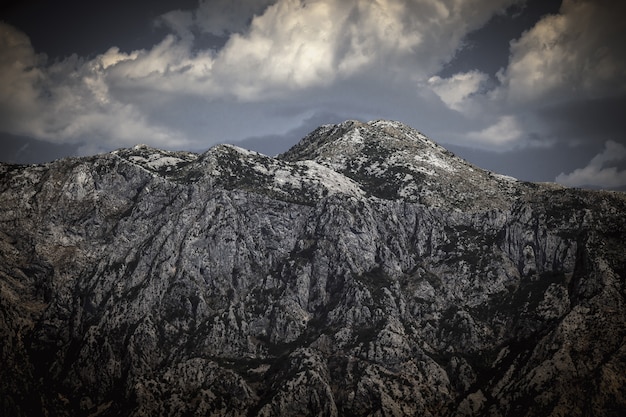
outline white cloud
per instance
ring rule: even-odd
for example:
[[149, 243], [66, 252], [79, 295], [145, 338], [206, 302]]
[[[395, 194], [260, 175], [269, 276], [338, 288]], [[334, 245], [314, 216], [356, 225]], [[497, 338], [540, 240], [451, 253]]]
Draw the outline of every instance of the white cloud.
[[212, 51], [204, 51], [192, 52], [192, 39], [181, 39], [169, 34], [158, 44], [149, 50], [137, 51], [118, 62], [107, 71], [107, 80], [113, 87], [138, 92], [142, 90], [148, 90], [176, 95], [184, 94], [199, 95], [216, 94], [223, 86], [214, 82], [213, 70], [214, 60]]
[[[501, 148], [528, 143], [527, 118], [510, 116], [525, 111], [548, 91], [557, 91], [569, 55], [575, 64], [581, 59], [568, 37], [577, 31], [575, 23], [589, 21], [582, 11], [585, 6], [596, 16], [604, 9], [581, 2], [565, 2], [561, 24], [547, 17], [513, 45], [510, 66], [500, 74], [503, 84], [490, 103], [482, 92], [489, 78], [477, 70], [442, 78], [435, 75], [454, 55], [467, 33], [482, 26], [492, 15], [518, 0], [377, 0], [332, 0], [202, 1], [196, 11], [172, 11], [161, 18], [173, 32], [151, 48], [125, 53], [114, 47], [92, 59], [73, 58], [48, 66], [43, 64], [24, 35], [11, 28], [9, 37], [19, 38], [22, 46], [0, 49], [0, 70], [7, 81], [0, 86], [0, 107], [16, 117], [0, 117], [0, 129], [59, 142], [97, 140], [114, 147], [143, 142], [165, 147], [202, 147], [255, 130], [285, 130], [317, 112], [332, 109], [355, 109], [374, 117], [401, 117], [421, 129], [439, 123], [446, 127], [429, 131], [437, 139]], [[615, 59], [608, 53], [604, 62], [591, 62], [588, 69], [593, 70], [581, 87], [599, 91], [599, 80], [616, 78]], [[193, 42], [199, 31], [229, 38], [220, 50], [199, 50]], [[1, 60], [11, 50], [23, 57], [24, 64], [19, 70]], [[611, 32], [607, 29], [584, 44], [586, 49], [594, 47]], [[251, 118], [265, 126], [242, 128], [240, 120]], [[289, 117], [269, 114], [291, 106]], [[230, 130], [216, 126], [227, 118], [232, 121]], [[527, 93], [526, 104], [513, 104]], [[435, 136], [448, 128], [452, 134]], [[586, 31], [601, 31], [588, 25]]]
[[[408, 82], [425, 81], [453, 56], [462, 39], [468, 32], [481, 26], [496, 11], [515, 1], [483, 0], [479, 3], [454, 0], [443, 1], [427, 0], [408, 2], [401, 0], [382, 0], [374, 2], [367, 0], [279, 0], [273, 4], [255, 8], [263, 13], [255, 15], [247, 29], [234, 31], [220, 52], [193, 51], [193, 40], [184, 32], [199, 15], [223, 17], [212, 12], [218, 3], [203, 2], [193, 18], [187, 12], [175, 11], [163, 17], [181, 38], [170, 37], [149, 51], [144, 51], [134, 59], [120, 64], [114, 71], [116, 78], [128, 88], [132, 85], [173, 93], [199, 94], [209, 98], [228, 97], [246, 101], [260, 100], [288, 95], [295, 91], [328, 85], [367, 71], [379, 74], [381, 82], [404, 81]], [[249, 2], [244, 2], [247, 6], [239, 17], [252, 13]]]
[[187, 142], [181, 134], [148, 120], [139, 108], [131, 104], [120, 102], [110, 95], [107, 77], [107, 69], [122, 61], [136, 59], [137, 54], [122, 54], [115, 47], [90, 61], [81, 60], [75, 56], [47, 67], [41, 57], [36, 55], [28, 38], [13, 27], [0, 23], [0, 80], [0, 106], [1, 111], [0, 128], [4, 131], [56, 142], [78, 142], [86, 140], [106, 141], [109, 147], [126, 145], [141, 139], [150, 139], [153, 143], [166, 146], [183, 145]]
[[[482, 91], [491, 80], [463, 73], [444, 79], [433, 77], [429, 80], [429, 87], [452, 109], [458, 110], [474, 124], [465, 136], [460, 130], [459, 124], [449, 136], [458, 144], [468, 144], [500, 150], [524, 147], [548, 147], [566, 143], [573, 145], [591, 141], [590, 126], [610, 119], [615, 124], [604, 129], [593, 129], [596, 135], [593, 140], [608, 140], [597, 132], [608, 131], [615, 137], [617, 116], [612, 116], [613, 110], [607, 110], [607, 117], [598, 117], [598, 106], [621, 101], [612, 99], [624, 97], [626, 90], [626, 52], [622, 44], [626, 36], [626, 26], [622, 22], [626, 7], [626, 3], [606, 0], [563, 0], [559, 14], [545, 16], [516, 40], [511, 41], [508, 65], [497, 73], [499, 84], [490, 90]], [[595, 112], [589, 112], [587, 118], [580, 118], [580, 109], [595, 106]], [[486, 128], [475, 123], [491, 123]]]
[[497, 122], [490, 126], [479, 131], [475, 131], [467, 133], [467, 137], [478, 144], [491, 145], [501, 147], [509, 145], [519, 140], [522, 136], [523, 132], [517, 119], [515, 116], [507, 115], [499, 117]]
[[249, 32], [244, 35], [234, 34], [216, 58], [214, 76], [219, 82], [229, 86], [232, 93], [244, 100], [263, 98], [269, 95], [285, 93], [292, 89], [298, 89], [321, 85], [333, 80], [334, 74], [334, 41], [337, 37], [338, 25], [344, 16], [334, 14], [334, 10], [326, 2], [315, 2], [305, 5], [298, 1], [288, 0], [279, 2], [268, 8], [263, 16], [256, 17], [252, 22]]
[[571, 186], [592, 186], [610, 188], [626, 187], [626, 170], [620, 170], [615, 166], [610, 166], [611, 163], [626, 163], [626, 146], [613, 141], [606, 141], [604, 151], [592, 158], [586, 167], [578, 169], [568, 174], [562, 173], [556, 177], [555, 181], [564, 185]]
[[626, 54], [623, 47], [623, 41], [626, 37], [626, 27], [623, 23], [623, 17], [626, 10], [625, 3], [605, 0], [564, 0], [559, 14], [546, 16], [517, 40], [511, 43], [511, 55], [508, 67], [499, 74], [503, 87], [494, 93], [494, 97], [503, 98], [511, 102], [521, 102], [538, 101], [594, 98], [626, 92]]
[[488, 78], [487, 74], [477, 71], [471, 71], [464, 73], [458, 73], [448, 78], [442, 78], [438, 76], [434, 76], [428, 79], [428, 85], [440, 98], [449, 108], [458, 111], [462, 111], [467, 110], [468, 102], [468, 98], [473, 94], [479, 91], [480, 87]]

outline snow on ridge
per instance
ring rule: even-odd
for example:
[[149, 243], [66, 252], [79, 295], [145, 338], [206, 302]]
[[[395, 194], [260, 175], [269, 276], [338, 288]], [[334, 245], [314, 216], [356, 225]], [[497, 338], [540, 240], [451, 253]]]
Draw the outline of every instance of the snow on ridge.
[[398, 121], [388, 120], [374, 120], [367, 123], [371, 126], [382, 128], [390, 128], [395, 129], [401, 131], [404, 136], [410, 140], [420, 142], [427, 144], [431, 147], [437, 149], [443, 149], [442, 147], [422, 133], [407, 125], [403, 123]]
[[178, 152], [169, 151], [157, 149], [144, 144], [139, 144], [129, 148], [124, 148], [115, 150], [109, 153], [135, 165], [140, 168], [153, 174], [159, 172], [163, 173], [168, 172], [172, 172], [182, 164], [196, 160], [199, 155], [189, 152], [182, 151]]
[[434, 170], [421, 166], [417, 166], [416, 168], [415, 166], [415, 170], [429, 176], [435, 176], [436, 174]]
[[314, 151], [318, 156], [313, 158], [319, 158], [320, 156], [324, 156], [333, 160], [337, 158], [345, 157], [347, 155], [354, 154], [355, 150], [361, 148], [365, 142], [359, 127], [355, 127], [347, 132], [337, 139], [333, 141], [325, 141]]
[[333, 193], [353, 195], [363, 195], [364, 193], [358, 184], [349, 178], [339, 173], [332, 169], [311, 160], [301, 161], [296, 162], [296, 165], [305, 166], [307, 169], [307, 173], [310, 178], [324, 185], [329, 192]]
[[[170, 167], [176, 166], [181, 163], [186, 162], [193, 158], [185, 159], [158, 152], [154, 152], [147, 156], [139, 155], [131, 155], [127, 159], [134, 163], [154, 170], [158, 170], [164, 167]], [[145, 148], [136, 148], [136, 147], [132, 149], [147, 149]]]
[[425, 163], [438, 168], [451, 172], [455, 172], [457, 169], [446, 160], [435, 155], [431, 153], [424, 153], [422, 154], [417, 154], [413, 156], [414, 160], [421, 163]]
[[170, 166], [175, 166], [182, 162], [186, 162], [183, 159], [175, 157], [164, 156], [157, 159], [149, 161], [147, 164], [147, 166], [153, 169], [159, 169], [163, 167]]
[[493, 176], [501, 180], [503, 180], [509, 182], [517, 182], [520, 181], [516, 178], [512, 176], [504, 175], [505, 174], [492, 173]]
[[220, 144], [222, 145], [218, 145], [218, 146], [233, 150], [239, 153], [240, 154], [248, 156], [267, 156], [258, 152], [250, 150], [231, 144]]
[[369, 125], [379, 127], [384, 127], [401, 128], [406, 126], [402, 123], [397, 121], [389, 120], [373, 120], [366, 123]]
[[341, 141], [345, 142], [349, 144], [362, 144], [365, 142], [364, 141], [359, 128], [356, 128], [352, 130], [347, 134], [343, 136], [342, 135]]
[[[327, 190], [331, 194], [345, 194], [355, 196], [364, 195], [363, 191], [357, 183], [340, 173], [315, 161], [311, 160], [298, 161], [293, 163], [284, 163], [269, 157], [267, 165], [251, 161], [251, 168], [260, 175], [271, 178], [272, 183], [271, 187], [274, 191], [285, 192], [285, 187], [292, 189], [307, 191], [312, 191], [320, 187]], [[252, 151], [252, 155], [257, 154]]]

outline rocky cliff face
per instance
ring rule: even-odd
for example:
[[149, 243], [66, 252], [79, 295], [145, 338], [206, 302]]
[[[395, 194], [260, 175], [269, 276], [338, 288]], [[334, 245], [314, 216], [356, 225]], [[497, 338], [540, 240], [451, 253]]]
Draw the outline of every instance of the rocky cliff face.
[[625, 194], [564, 189], [553, 185], [523, 183], [473, 167], [413, 130], [397, 122], [380, 121], [367, 123], [351, 122], [321, 127], [277, 159], [222, 144], [201, 155], [137, 147], [88, 158], [67, 159], [41, 166], [0, 165], [0, 414], [9, 416], [223, 416], [619, 416], [626, 410], [626, 199]]

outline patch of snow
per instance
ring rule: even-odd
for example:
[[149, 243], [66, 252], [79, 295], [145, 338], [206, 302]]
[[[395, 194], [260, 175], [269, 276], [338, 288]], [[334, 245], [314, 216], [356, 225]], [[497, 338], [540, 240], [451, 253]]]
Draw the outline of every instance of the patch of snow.
[[362, 147], [364, 143], [364, 140], [358, 127], [356, 127], [349, 131], [336, 140], [334, 141], [328, 141], [322, 144], [317, 150], [318, 155], [324, 155], [333, 159], [347, 155], [353, 155], [355, 151]]
[[145, 158], [141, 156], [133, 156], [135, 155], [129, 157], [129, 159], [130, 161], [137, 164], [141, 164], [147, 162], [146, 158]]
[[448, 161], [435, 155], [431, 153], [425, 153], [419, 154], [414, 156], [414, 159], [419, 162], [428, 164], [433, 166], [444, 170], [450, 172], [456, 171], [456, 168], [451, 165]]
[[338, 155], [337, 157], [332, 159], [330, 158], [326, 158], [318, 160], [318, 163], [330, 169], [335, 171], [340, 172], [346, 169], [347, 165], [347, 158], [342, 155]]
[[272, 159], [268, 165], [256, 163], [250, 165], [254, 171], [263, 176], [270, 177], [273, 183], [270, 187], [273, 191], [281, 193], [290, 192], [293, 190], [312, 191], [317, 190], [317, 194], [324, 188], [331, 194], [345, 194], [355, 196], [361, 196], [365, 194], [357, 183], [332, 169], [325, 166], [317, 162], [309, 160], [296, 162], [293, 164], [284, 164]]
[[274, 173], [274, 183], [280, 186], [287, 184], [294, 188], [301, 189], [302, 187], [302, 182], [300, 178], [296, 177], [293, 172], [285, 169], [279, 168]]
[[363, 191], [357, 183], [343, 175], [314, 161], [300, 161], [295, 164], [307, 167], [307, 176], [311, 179], [315, 180], [326, 187], [330, 193], [345, 194], [356, 196], [364, 195]]
[[352, 143], [357, 144], [363, 144], [363, 138], [362, 136], [359, 128], [355, 128], [355, 129], [351, 131], [348, 135], [346, 135], [341, 139], [344, 139]]
[[[129, 161], [145, 169], [152, 170], [159, 170], [165, 167], [175, 167], [180, 163], [196, 159], [196, 156], [191, 154], [186, 157], [188, 158], [183, 158], [171, 156], [158, 152], [154, 152], [149, 155], [132, 155], [128, 157]], [[144, 145], [137, 145], [134, 149], [138, 146], [146, 146]], [[146, 149], [145, 147], [140, 149]], [[114, 154], [118, 156], [118, 153]]]
[[242, 148], [238, 146], [230, 144], [223, 144], [224, 147], [234, 150], [239, 153], [243, 155], [250, 156], [255, 156], [262, 155], [260, 153]]
[[509, 182], [518, 182], [518, 179], [514, 177], [506, 175], [494, 173], [493, 176], [499, 179]]
[[175, 166], [180, 163], [185, 161], [183, 159], [174, 157], [169, 157], [165, 156], [167, 157], [162, 157], [154, 160], [150, 160], [146, 165], [152, 169], [159, 169], [166, 166]]
[[414, 167], [415, 170], [425, 174], [429, 176], [435, 176], [436, 174], [436, 172], [431, 169], [421, 166], [416, 166], [418, 167]]
[[403, 127], [403, 124], [399, 122], [390, 120], [374, 120], [367, 123], [370, 125], [378, 127], [384, 127], [399, 128]]

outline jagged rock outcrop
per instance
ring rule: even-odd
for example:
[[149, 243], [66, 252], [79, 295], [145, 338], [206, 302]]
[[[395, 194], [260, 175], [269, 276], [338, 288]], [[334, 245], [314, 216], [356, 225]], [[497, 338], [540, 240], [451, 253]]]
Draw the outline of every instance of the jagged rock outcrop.
[[351, 121], [318, 129], [285, 154], [272, 158], [225, 144], [200, 155], [165, 151], [142, 146], [87, 158], [67, 159], [40, 166], [0, 166], [0, 414], [19, 416], [182, 416], [186, 415], [243, 416], [545, 416], [622, 415], [626, 409], [626, 197], [621, 193], [575, 190], [547, 184], [524, 183], [471, 166], [412, 129], [397, 122], [380, 121], [365, 123]]

